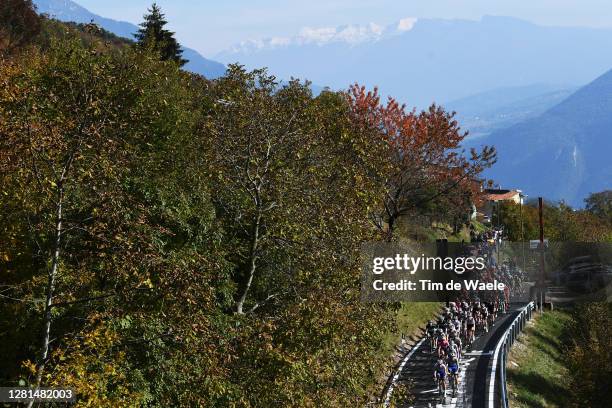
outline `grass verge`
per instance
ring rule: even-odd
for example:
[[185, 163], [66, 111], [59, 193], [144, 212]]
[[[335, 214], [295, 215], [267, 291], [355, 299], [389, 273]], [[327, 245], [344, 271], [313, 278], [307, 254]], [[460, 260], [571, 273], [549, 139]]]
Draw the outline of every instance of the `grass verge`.
[[567, 312], [556, 310], [556, 311], [535, 315], [535, 319], [530, 322], [521, 336], [517, 339], [508, 357], [507, 378], [509, 397], [509, 405], [514, 408], [532, 408], [536, 407], [547, 408], [566, 407], [569, 403], [570, 394], [569, 387], [569, 375], [565, 361], [564, 348], [562, 341], [562, 336], [565, 328], [572, 319]]
[[394, 332], [389, 332], [385, 335], [384, 348], [390, 356], [395, 350], [395, 348], [401, 343], [402, 333], [407, 339], [410, 337], [417, 337], [420, 333], [420, 329], [426, 325], [427, 321], [433, 318], [440, 310], [442, 304], [435, 302], [411, 302], [409, 303], [403, 303], [397, 313], [397, 326], [398, 330]]

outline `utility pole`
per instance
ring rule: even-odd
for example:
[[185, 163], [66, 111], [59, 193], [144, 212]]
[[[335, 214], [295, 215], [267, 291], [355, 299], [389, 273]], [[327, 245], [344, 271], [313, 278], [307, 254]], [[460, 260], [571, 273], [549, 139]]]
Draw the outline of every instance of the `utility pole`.
[[523, 213], [523, 198], [522, 193], [519, 197], [519, 208], [520, 226], [521, 242], [523, 242], [525, 241], [524, 236], [524, 232]]
[[544, 253], [545, 249], [544, 242], [544, 235], [543, 212], [543, 198], [538, 196], [539, 218], [539, 237], [540, 245], [539, 243], [540, 257], [540, 275], [538, 281], [538, 294], [540, 302], [540, 312], [544, 312], [545, 282], [545, 260]]
[[523, 265], [523, 273], [527, 272], [526, 266], [525, 247], [526, 243], [525, 241], [524, 230], [523, 209], [523, 201], [525, 196], [521, 193], [519, 197], [520, 201], [519, 200], [520, 205], [519, 209], [520, 213], [520, 219], [521, 237], [520, 239], [522, 251]]

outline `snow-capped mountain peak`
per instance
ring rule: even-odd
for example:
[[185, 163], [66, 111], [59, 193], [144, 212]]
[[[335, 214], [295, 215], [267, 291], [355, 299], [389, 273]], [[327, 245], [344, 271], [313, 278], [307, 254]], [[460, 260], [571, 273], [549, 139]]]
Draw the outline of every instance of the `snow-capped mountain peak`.
[[355, 24], [351, 24], [334, 27], [303, 27], [298, 34], [290, 37], [273, 37], [264, 39], [248, 40], [240, 42], [221, 54], [248, 53], [285, 47], [293, 45], [303, 45], [312, 44], [320, 46], [336, 42], [341, 43], [345, 43], [352, 46], [366, 42], [378, 41], [380, 39], [391, 35], [398, 34], [411, 30], [417, 21], [417, 18], [407, 17], [394, 24], [386, 26], [373, 23], [363, 25]]

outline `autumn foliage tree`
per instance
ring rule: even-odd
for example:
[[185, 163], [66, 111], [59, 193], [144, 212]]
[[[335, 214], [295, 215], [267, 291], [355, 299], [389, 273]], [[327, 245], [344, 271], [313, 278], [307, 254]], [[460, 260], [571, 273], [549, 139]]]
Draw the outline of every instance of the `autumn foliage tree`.
[[18, 48], [32, 41], [35, 36], [40, 32], [41, 26], [40, 19], [31, 0], [3, 0], [0, 4], [0, 53], [4, 52], [9, 53]]
[[[44, 286], [44, 309], [40, 342], [40, 352], [37, 359], [35, 385], [39, 387], [49, 356], [50, 344], [52, 340], [52, 323], [59, 303], [72, 300], [62, 292], [69, 280], [67, 257], [77, 260], [88, 252], [81, 242], [83, 234], [95, 234], [92, 221], [95, 210], [108, 201], [106, 185], [112, 183], [121, 167], [108, 167], [109, 162], [121, 162], [122, 141], [114, 125], [118, 122], [117, 112], [112, 109], [115, 105], [102, 102], [113, 99], [120, 104], [121, 97], [113, 93], [112, 79], [103, 77], [101, 68], [110, 62], [101, 55], [95, 63], [86, 57], [86, 51], [75, 47], [65, 48], [58, 44], [59, 51], [54, 55], [34, 57], [30, 69], [9, 78], [6, 91], [11, 96], [3, 100], [2, 111], [14, 113], [7, 119], [2, 146], [8, 162], [18, 176], [19, 184], [9, 202], [17, 206], [13, 215], [30, 227], [27, 234], [37, 248], [36, 255], [46, 279]], [[84, 265], [84, 260], [74, 265]]]
[[484, 170], [495, 163], [496, 153], [493, 147], [485, 147], [479, 153], [473, 148], [466, 157], [460, 146], [468, 132], [462, 132], [453, 114], [434, 104], [424, 112], [409, 111], [394, 98], [389, 98], [386, 105], [381, 103], [377, 90], [367, 91], [365, 87], [353, 85], [347, 94], [353, 120], [359, 131], [369, 133], [374, 138], [382, 138], [389, 146], [387, 159], [394, 169], [390, 172], [385, 173], [380, 181], [387, 187], [382, 202], [382, 211], [374, 214], [376, 226], [387, 235], [387, 239], [391, 239], [399, 217], [424, 213], [450, 214], [458, 211], [467, 214], [470, 202], [474, 195], [473, 182]]

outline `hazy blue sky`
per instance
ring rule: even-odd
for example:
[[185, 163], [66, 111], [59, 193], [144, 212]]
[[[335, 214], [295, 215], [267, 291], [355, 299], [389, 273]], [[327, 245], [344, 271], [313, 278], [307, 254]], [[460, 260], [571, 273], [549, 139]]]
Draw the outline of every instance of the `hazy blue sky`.
[[[296, 34], [303, 27], [323, 27], [347, 24], [363, 24], [373, 22], [379, 24], [391, 24], [405, 17], [433, 17], [478, 19], [484, 15], [495, 15], [514, 16], [545, 25], [612, 27], [612, 1], [608, 0], [296, 0], [158, 0], [180, 42], [209, 56], [242, 40], [276, 36], [288, 36]], [[138, 23], [152, 0], [74, 0], [79, 4], [102, 16]]]

